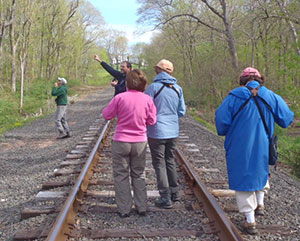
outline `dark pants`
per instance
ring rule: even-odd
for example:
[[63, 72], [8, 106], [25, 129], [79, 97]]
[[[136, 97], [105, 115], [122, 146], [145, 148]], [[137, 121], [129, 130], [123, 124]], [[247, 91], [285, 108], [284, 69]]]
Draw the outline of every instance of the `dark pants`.
[[152, 163], [156, 173], [157, 182], [157, 186], [161, 197], [166, 198], [170, 198], [170, 194], [177, 193], [179, 188], [178, 187], [178, 179], [175, 160], [176, 138], [168, 139], [156, 139], [148, 138], [148, 142], [151, 152], [152, 159]]

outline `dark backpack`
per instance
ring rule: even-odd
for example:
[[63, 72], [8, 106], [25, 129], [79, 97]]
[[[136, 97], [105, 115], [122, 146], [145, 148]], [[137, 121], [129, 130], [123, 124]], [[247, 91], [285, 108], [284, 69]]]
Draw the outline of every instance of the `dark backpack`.
[[264, 126], [265, 129], [268, 136], [269, 142], [269, 165], [275, 165], [275, 170], [278, 159], [278, 149], [277, 151], [278, 145], [278, 138], [276, 135], [270, 136], [270, 131], [267, 125], [263, 114], [257, 99], [259, 98], [267, 107], [271, 112], [274, 118], [275, 118], [274, 114], [271, 107], [262, 97], [258, 96], [258, 91], [260, 87], [256, 88], [252, 88], [248, 86], [246, 86], [251, 92], [252, 94], [241, 106], [238, 111], [234, 114], [232, 120], [236, 117], [239, 112], [245, 107], [251, 98], [253, 98], [263, 122]]
[[160, 94], [162, 90], [166, 87], [170, 88], [174, 90], [178, 96], [178, 98], [180, 98], [180, 94], [178, 90], [175, 88], [173, 84], [164, 83], [160, 83], [162, 84], [162, 86], [154, 96], [154, 99]]

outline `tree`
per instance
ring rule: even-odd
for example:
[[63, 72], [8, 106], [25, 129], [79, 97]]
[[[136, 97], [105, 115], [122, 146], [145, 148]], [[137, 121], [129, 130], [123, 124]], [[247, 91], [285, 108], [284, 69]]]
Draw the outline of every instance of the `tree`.
[[131, 51], [132, 54], [131, 57], [130, 61], [138, 65], [138, 68], [141, 68], [145, 63], [145, 57], [144, 50], [146, 46], [146, 44], [141, 42], [140, 43], [136, 43], [136, 44], [132, 46]]
[[[3, 52], [3, 37], [4, 39], [6, 29], [12, 25], [13, 20], [14, 16], [15, 6], [16, 1], [14, 0], [9, 1], [11, 2], [0, 0], [0, 73], [2, 73], [3, 73], [3, 58], [2, 60]], [[0, 76], [0, 85], [2, 82], [2, 78], [3, 78], [2, 74]]]
[[24, 6], [22, 7], [23, 11], [20, 19], [21, 21], [20, 43], [19, 55], [21, 74], [21, 78], [20, 99], [20, 112], [22, 112], [23, 105], [24, 87], [25, 78], [27, 62], [28, 60], [28, 55], [30, 44], [30, 40], [32, 21], [31, 17], [32, 15], [32, 8], [33, 2], [29, 0], [24, 0], [23, 2]]
[[295, 42], [295, 46], [296, 50], [298, 56], [300, 56], [300, 50], [298, 36], [297, 31], [291, 18], [286, 6], [287, 4], [285, 0], [276, 0], [276, 1], [278, 5], [280, 10], [284, 16], [284, 18], [288, 24], [291, 30], [292, 35]]
[[[142, 16], [139, 18], [139, 22], [153, 20], [157, 27], [168, 23], [176, 18], [187, 17], [191, 18], [197, 23], [202, 25], [225, 36], [225, 39], [228, 45], [230, 54], [232, 59], [232, 63], [235, 69], [238, 70], [238, 59], [235, 40], [233, 33], [232, 26], [232, 18], [230, 18], [230, 14], [234, 14], [235, 10], [235, 5], [234, 0], [230, 5], [224, 0], [219, 0], [218, 3], [212, 1], [200, 0], [196, 1], [192, 0], [188, 1], [189, 0], [183, 1], [178, 0], [170, 1], [166, 0], [162, 1], [155, 1], [139, 0], [137, 1], [143, 5], [139, 8], [138, 13]], [[206, 21], [205, 14], [204, 14], [207, 10], [216, 17], [221, 20], [223, 24], [223, 29], [217, 24], [213, 25]]]
[[113, 59], [117, 59], [120, 56], [124, 57], [127, 50], [128, 41], [126, 37], [125, 36], [125, 32], [113, 29], [107, 29], [104, 36], [103, 43], [102, 42], [98, 45], [105, 47], [106, 50], [110, 59], [110, 63], [113, 63]]
[[10, 19], [11, 19], [11, 23], [9, 27], [10, 37], [11, 58], [11, 78], [12, 88], [13, 92], [16, 92], [16, 54], [19, 37], [18, 35], [15, 40], [15, 36], [15, 25], [17, 25], [15, 18], [15, 8], [16, 2], [14, 1], [13, 0], [12, 5]]

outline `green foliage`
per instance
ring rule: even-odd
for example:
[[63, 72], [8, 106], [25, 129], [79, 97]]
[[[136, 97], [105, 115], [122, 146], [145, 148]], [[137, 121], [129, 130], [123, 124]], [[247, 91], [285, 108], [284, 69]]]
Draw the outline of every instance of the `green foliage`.
[[204, 119], [199, 115], [202, 115], [198, 112], [196, 108], [189, 108], [188, 111], [189, 114], [193, 116], [194, 119], [202, 124], [207, 128], [213, 132], [213, 133], [217, 133], [216, 130], [215, 125], [214, 125], [210, 122]]
[[15, 99], [13, 95], [8, 95], [8, 93], [2, 91], [0, 94], [0, 135], [6, 128], [10, 127], [14, 127], [14, 123], [17, 122], [18, 118], [18, 104], [15, 100]]
[[[38, 118], [42, 117], [46, 114], [55, 110], [55, 104], [54, 100], [55, 98], [50, 95], [54, 83], [48, 81], [42, 80], [37, 80], [37, 81], [28, 85], [24, 94], [24, 101], [22, 110], [20, 113], [20, 96], [19, 92], [15, 93], [15, 94], [9, 91], [0, 90], [0, 134], [9, 129], [22, 126], [26, 123]], [[70, 96], [78, 94], [78, 87], [82, 86], [82, 82], [78, 80], [68, 80], [68, 95]]]
[[296, 138], [284, 135], [280, 135], [279, 138], [279, 146], [278, 148], [280, 160], [284, 163], [288, 164], [292, 167], [292, 171], [294, 175], [300, 178], [300, 137], [296, 137]]
[[97, 74], [95, 79], [90, 79], [88, 82], [89, 85], [98, 86], [104, 86], [109, 84], [113, 78], [110, 74], [105, 71], [106, 70], [100, 69], [102, 70], [99, 70]]

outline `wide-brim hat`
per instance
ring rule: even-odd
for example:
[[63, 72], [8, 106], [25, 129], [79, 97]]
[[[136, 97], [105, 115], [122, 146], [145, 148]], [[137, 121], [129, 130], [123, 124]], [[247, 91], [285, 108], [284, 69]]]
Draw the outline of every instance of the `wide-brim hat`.
[[172, 73], [174, 69], [173, 66], [173, 65], [169, 60], [163, 59], [161, 60], [154, 66], [158, 67], [163, 70], [167, 72]]

